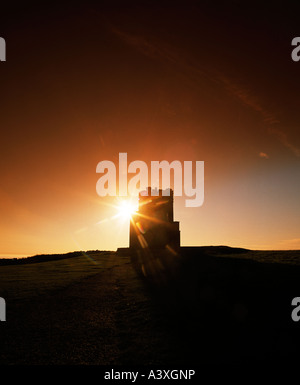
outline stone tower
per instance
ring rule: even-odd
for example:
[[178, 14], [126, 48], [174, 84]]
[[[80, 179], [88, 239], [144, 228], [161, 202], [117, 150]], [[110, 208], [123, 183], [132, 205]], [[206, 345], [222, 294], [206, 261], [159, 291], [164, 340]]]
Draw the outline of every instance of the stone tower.
[[163, 190], [152, 189], [149, 186], [146, 191], [142, 191], [139, 195], [139, 207], [137, 213], [133, 215], [130, 225], [130, 248], [137, 250], [140, 249], [163, 249], [168, 248], [177, 251], [180, 247], [180, 237], [179, 222], [174, 222], [173, 217], [173, 191], [169, 189]]

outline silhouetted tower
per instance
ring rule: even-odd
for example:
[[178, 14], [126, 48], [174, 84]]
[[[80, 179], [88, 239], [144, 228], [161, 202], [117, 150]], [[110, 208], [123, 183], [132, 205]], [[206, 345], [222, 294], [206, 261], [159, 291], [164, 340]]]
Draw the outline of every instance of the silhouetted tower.
[[157, 249], [170, 248], [176, 251], [180, 248], [180, 237], [179, 222], [174, 222], [173, 217], [173, 190], [168, 190], [170, 195], [163, 195], [163, 190], [152, 190], [150, 186], [148, 189], [139, 194], [139, 208], [137, 214], [133, 215], [130, 225], [130, 248], [138, 249], [143, 248]]

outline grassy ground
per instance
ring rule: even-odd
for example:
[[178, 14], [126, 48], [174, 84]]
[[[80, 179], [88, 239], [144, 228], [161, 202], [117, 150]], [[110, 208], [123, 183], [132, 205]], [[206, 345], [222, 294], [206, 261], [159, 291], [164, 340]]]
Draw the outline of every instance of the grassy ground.
[[3, 298], [10, 299], [22, 299], [34, 297], [46, 294], [53, 290], [65, 287], [88, 276], [96, 274], [100, 272], [104, 269], [111, 268], [121, 261], [116, 262], [115, 253], [95, 253], [91, 256], [84, 254], [76, 257], [70, 258], [54, 260], [44, 262], [6, 266], [0, 266], [0, 294]]
[[[299, 279], [300, 273], [296, 253], [278, 252], [253, 252], [223, 248], [193, 248], [184, 250], [184, 254], [176, 268], [181, 267], [172, 279], [165, 281], [152, 280], [148, 273], [155, 274], [159, 271], [161, 278], [170, 271], [172, 258], [153, 256], [153, 260], [147, 260], [146, 270], [149, 279], [144, 280], [142, 272], [129, 256], [112, 253], [96, 253], [51, 261], [11, 266], [0, 266], [0, 295], [7, 300], [7, 322], [0, 322], [0, 364], [76, 364], [185, 365], [204, 363], [238, 363], [252, 360], [260, 362], [299, 358], [297, 347], [300, 342], [300, 326], [291, 320], [291, 299], [299, 295]], [[284, 263], [277, 263], [280, 258]]]
[[204, 248], [207, 250], [207, 254], [216, 256], [221, 257], [226, 257], [244, 259], [252, 260], [257, 262], [264, 263], [276, 263], [294, 265], [300, 265], [300, 250], [286, 250], [282, 251], [278, 250], [249, 250], [241, 251], [237, 253], [233, 253], [228, 249], [224, 248], [224, 250], [220, 253], [219, 248], [212, 247], [209, 252], [209, 248]]
[[1, 323], [2, 329], [0, 355], [0, 364], [40, 364], [44, 365], [79, 364], [99, 365], [114, 364], [156, 364], [167, 360], [168, 348], [161, 343], [167, 339], [165, 320], [163, 314], [156, 305], [148, 290], [133, 268], [129, 256], [120, 256], [115, 253], [93, 255], [94, 263], [83, 257], [40, 263], [31, 265], [1, 266], [0, 271], [10, 273], [1, 284], [10, 295], [7, 299], [7, 322]]

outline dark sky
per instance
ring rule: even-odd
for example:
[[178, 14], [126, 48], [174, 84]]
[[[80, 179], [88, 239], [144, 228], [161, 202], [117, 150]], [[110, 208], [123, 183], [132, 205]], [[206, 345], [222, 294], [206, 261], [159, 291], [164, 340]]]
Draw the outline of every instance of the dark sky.
[[115, 249], [128, 244], [128, 224], [115, 223], [113, 210], [108, 204], [109, 200], [96, 195], [96, 164], [102, 160], [117, 161], [119, 152], [127, 152], [129, 161], [139, 159], [148, 163], [152, 160], [201, 160], [205, 162], [205, 205], [194, 209], [184, 207], [183, 198], [175, 201], [175, 219], [180, 221], [183, 245], [223, 244], [260, 249], [300, 248], [300, 178], [299, 174], [300, 158], [299, 109], [300, 63], [291, 59], [291, 40], [300, 34], [298, 5], [296, 1], [279, 1], [262, 5], [254, 1], [170, 1], [108, 2], [63, 2], [55, 5], [42, 2], [0, 6], [0, 36], [6, 40], [7, 62], [0, 62], [1, 101], [0, 108], [1, 141], [0, 145], [1, 255], [69, 251], [81, 249]]

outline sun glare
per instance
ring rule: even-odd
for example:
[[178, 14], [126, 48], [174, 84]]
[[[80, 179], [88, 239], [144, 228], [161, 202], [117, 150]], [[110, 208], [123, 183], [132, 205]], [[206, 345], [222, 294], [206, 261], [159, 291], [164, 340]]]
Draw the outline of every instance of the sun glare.
[[118, 208], [120, 216], [125, 219], [130, 219], [132, 215], [136, 212], [137, 208], [136, 207], [132, 202], [124, 200], [124, 201], [121, 202]]

